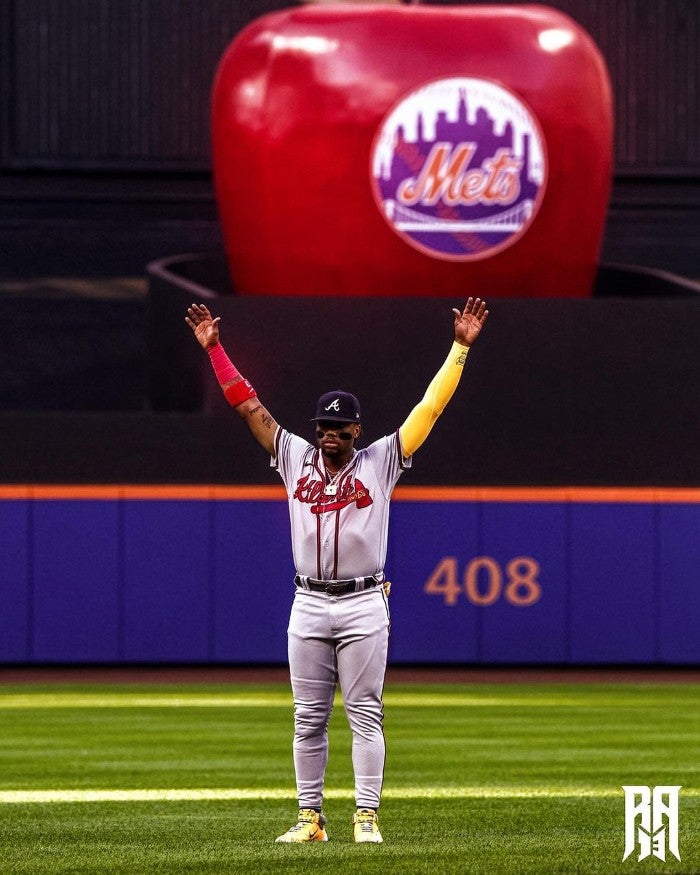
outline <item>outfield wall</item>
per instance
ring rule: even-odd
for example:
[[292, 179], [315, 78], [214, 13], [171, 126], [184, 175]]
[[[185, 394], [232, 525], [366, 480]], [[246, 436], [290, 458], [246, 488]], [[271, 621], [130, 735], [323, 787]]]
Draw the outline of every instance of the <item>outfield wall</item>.
[[[393, 583], [390, 658], [392, 663], [595, 663], [700, 663], [700, 603], [696, 594], [700, 562], [700, 489], [580, 488], [469, 489], [398, 486], [393, 504], [387, 571]], [[17, 486], [0, 489], [0, 566], [3, 570], [3, 605], [0, 614], [0, 661], [11, 663], [283, 663], [286, 658], [286, 623], [293, 592], [291, 554], [286, 503], [281, 487], [211, 486]]]

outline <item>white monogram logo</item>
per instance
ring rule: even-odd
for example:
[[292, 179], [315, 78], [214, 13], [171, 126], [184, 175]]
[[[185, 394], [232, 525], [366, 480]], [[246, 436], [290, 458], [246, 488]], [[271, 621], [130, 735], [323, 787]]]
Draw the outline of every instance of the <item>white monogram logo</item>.
[[[625, 793], [625, 849], [623, 861], [639, 846], [639, 862], [652, 854], [665, 862], [666, 848], [680, 861], [678, 842], [678, 796], [681, 786], [658, 786], [651, 788], [647, 786], [630, 785], [621, 787]], [[636, 834], [634, 827], [639, 819]]]
[[329, 404], [329, 405], [324, 408], [327, 411], [332, 409], [337, 412], [339, 412], [339, 400], [337, 397], [336, 399]]

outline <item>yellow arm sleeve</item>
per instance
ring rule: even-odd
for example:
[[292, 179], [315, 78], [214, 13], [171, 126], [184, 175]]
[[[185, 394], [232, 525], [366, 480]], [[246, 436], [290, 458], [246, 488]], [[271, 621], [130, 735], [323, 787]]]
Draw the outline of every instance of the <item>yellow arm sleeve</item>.
[[469, 348], [454, 341], [444, 363], [429, 385], [423, 398], [411, 412], [399, 430], [403, 456], [407, 457], [413, 454], [424, 443], [437, 419], [451, 398], [460, 380]]

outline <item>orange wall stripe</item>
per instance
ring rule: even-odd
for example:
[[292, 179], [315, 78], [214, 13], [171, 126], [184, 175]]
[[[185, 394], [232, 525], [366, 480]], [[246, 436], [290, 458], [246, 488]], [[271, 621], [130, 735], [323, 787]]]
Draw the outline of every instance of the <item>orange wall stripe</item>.
[[[617, 503], [700, 503], [700, 488], [638, 487], [495, 487], [398, 486], [394, 494], [394, 500], [410, 502], [475, 502], [534, 503], [540, 502]], [[193, 500], [270, 501], [287, 500], [282, 485], [200, 485], [172, 484], [152, 485], [124, 484], [81, 485], [77, 484], [20, 484], [16, 485], [0, 485], [0, 500]]]
[[70, 485], [28, 485], [29, 498], [36, 500], [53, 499], [82, 500], [117, 500], [122, 497], [120, 485], [102, 485], [98, 486], [69, 484]]
[[13, 486], [0, 485], [0, 500], [26, 499], [43, 500], [198, 500], [287, 500], [283, 486], [250, 485], [246, 486], [167, 484], [151, 485], [129, 484], [83, 485], [67, 484]]
[[535, 503], [539, 502], [558, 503], [566, 502], [593, 503], [669, 503], [673, 502], [692, 503], [700, 502], [700, 489], [676, 489], [656, 487], [454, 487], [408, 487], [397, 487], [394, 499], [407, 501], [478, 502]]

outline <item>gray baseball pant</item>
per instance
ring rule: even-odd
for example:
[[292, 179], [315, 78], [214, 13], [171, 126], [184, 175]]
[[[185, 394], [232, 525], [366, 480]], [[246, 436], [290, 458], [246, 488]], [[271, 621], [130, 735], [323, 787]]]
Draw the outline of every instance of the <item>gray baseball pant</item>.
[[375, 809], [379, 806], [385, 759], [382, 693], [386, 667], [389, 630], [388, 601], [380, 585], [369, 590], [337, 596], [297, 588], [292, 608], [288, 632], [288, 650], [294, 705], [294, 733], [293, 750], [299, 808], [320, 808], [322, 804], [325, 771], [328, 757], [328, 724], [331, 714], [336, 686], [339, 682], [346, 714], [352, 733], [352, 756], [357, 807]]

